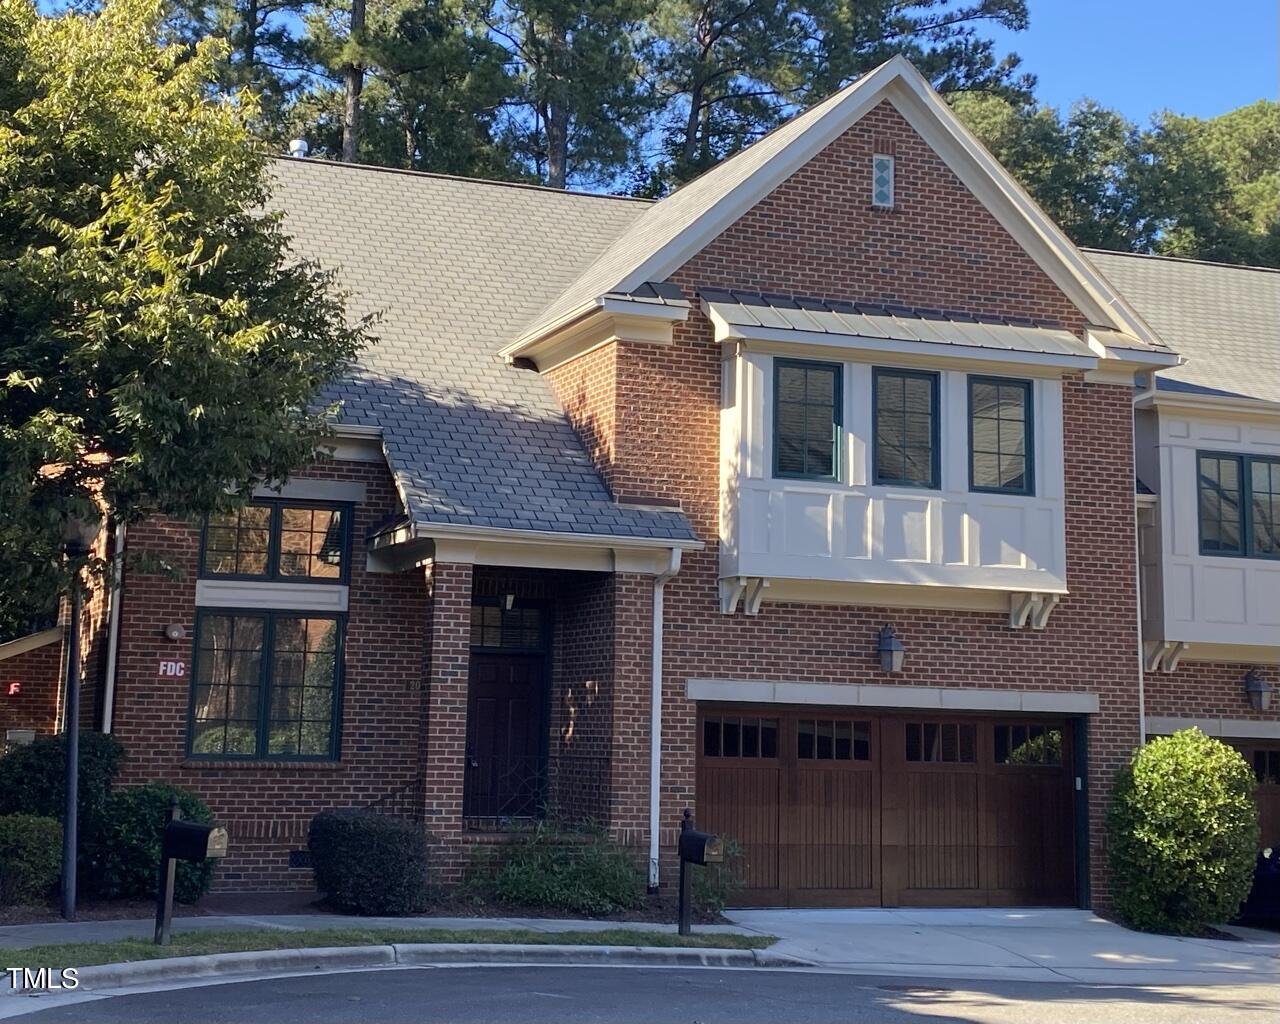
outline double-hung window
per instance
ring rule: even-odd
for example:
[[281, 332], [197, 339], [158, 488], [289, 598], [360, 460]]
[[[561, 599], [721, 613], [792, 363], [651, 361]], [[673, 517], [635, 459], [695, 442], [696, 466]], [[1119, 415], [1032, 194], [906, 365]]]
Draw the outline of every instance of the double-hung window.
[[1197, 455], [1198, 505], [1200, 549], [1203, 554], [1228, 555], [1264, 558], [1280, 558], [1280, 458], [1200, 451]]
[[873, 374], [874, 435], [873, 478], [876, 484], [936, 489], [940, 487], [939, 422], [939, 377], [938, 373], [875, 367]]
[[841, 364], [776, 359], [774, 363], [774, 476], [834, 480], [838, 478], [841, 422]]
[[337, 752], [343, 638], [341, 617], [287, 612], [257, 612], [205, 611], [199, 616], [196, 657], [191, 698], [189, 754], [197, 758], [293, 760], [332, 760]]
[[1033, 420], [1031, 381], [977, 376], [969, 376], [970, 487], [972, 491], [1030, 495], [1034, 493], [1033, 456]]
[[306, 502], [271, 501], [251, 503], [229, 513], [210, 515], [205, 526], [201, 560], [201, 575], [207, 577], [229, 577], [253, 580], [334, 583], [345, 582], [348, 563], [350, 511], [348, 506]]

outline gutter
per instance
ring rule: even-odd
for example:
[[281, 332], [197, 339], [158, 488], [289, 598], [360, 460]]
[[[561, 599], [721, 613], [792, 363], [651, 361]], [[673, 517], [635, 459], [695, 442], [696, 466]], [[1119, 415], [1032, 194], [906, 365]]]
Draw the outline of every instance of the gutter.
[[653, 593], [651, 676], [650, 757], [649, 804], [649, 849], [648, 888], [650, 892], [656, 891], [659, 886], [661, 753], [662, 749], [663, 671], [664, 595], [666, 583], [676, 575], [681, 567], [682, 548], [671, 547], [667, 568], [654, 578]]
[[109, 597], [109, 620], [108, 643], [102, 713], [102, 732], [112, 733], [115, 686], [116, 682], [120, 627], [120, 608], [122, 597], [124, 552], [126, 527], [124, 523], [118, 523], [116, 530], [112, 568], [112, 584]]
[[[1139, 744], [1145, 745], [1147, 738], [1145, 707], [1145, 643], [1143, 633], [1142, 588], [1140, 538], [1137, 513], [1138, 502], [1135, 497], [1135, 530], [1134, 541], [1136, 593], [1139, 597], [1136, 608], [1137, 632]], [[1155, 395], [1157, 384], [1156, 373], [1149, 372], [1146, 385], [1132, 399], [1133, 414], [1131, 418], [1131, 448], [1133, 455], [1133, 477], [1136, 482], [1137, 449], [1136, 412], [1139, 406], [1149, 401]]]

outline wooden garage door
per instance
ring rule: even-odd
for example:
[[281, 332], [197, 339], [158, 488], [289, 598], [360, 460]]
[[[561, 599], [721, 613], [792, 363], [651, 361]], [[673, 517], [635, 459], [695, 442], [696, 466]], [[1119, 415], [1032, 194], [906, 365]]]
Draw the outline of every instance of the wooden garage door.
[[832, 710], [758, 710], [707, 706], [701, 711], [698, 774], [699, 825], [737, 840], [745, 850], [739, 904], [806, 906], [915, 905], [1071, 905], [1075, 889], [1070, 726], [1066, 722], [862, 714]]

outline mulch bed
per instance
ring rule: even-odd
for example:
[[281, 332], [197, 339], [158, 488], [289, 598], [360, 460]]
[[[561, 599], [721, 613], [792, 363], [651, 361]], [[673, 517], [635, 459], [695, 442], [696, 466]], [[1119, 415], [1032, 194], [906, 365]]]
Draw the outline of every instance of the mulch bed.
[[[97, 921], [153, 918], [155, 914], [155, 901], [84, 901], [77, 904], [76, 921]], [[48, 923], [60, 923], [64, 922], [56, 902], [46, 906], [32, 906], [0, 907], [0, 926], [5, 926]], [[205, 916], [208, 912], [203, 907], [174, 904], [174, 917]]]

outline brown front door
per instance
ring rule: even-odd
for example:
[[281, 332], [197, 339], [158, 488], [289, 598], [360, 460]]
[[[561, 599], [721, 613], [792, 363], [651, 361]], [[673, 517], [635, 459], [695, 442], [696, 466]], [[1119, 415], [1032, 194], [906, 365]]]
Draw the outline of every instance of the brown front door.
[[1071, 725], [1062, 721], [851, 712], [847, 709], [744, 709], [703, 707], [698, 764], [698, 819], [701, 826], [734, 838], [743, 846], [741, 905], [839, 906], [884, 905], [984, 906], [989, 905], [1072, 905], [1076, 893]]
[[545, 724], [543, 675], [545, 660], [541, 655], [472, 652], [470, 667], [466, 777], [464, 792], [464, 815], [468, 817], [541, 817], [544, 791], [543, 781]]
[[1257, 780], [1255, 799], [1258, 809], [1260, 830], [1259, 845], [1261, 849], [1280, 846], [1280, 743], [1261, 741], [1228, 741], [1238, 749], [1253, 769]]

